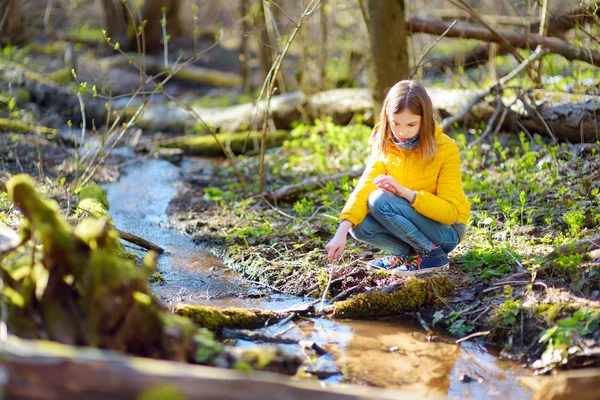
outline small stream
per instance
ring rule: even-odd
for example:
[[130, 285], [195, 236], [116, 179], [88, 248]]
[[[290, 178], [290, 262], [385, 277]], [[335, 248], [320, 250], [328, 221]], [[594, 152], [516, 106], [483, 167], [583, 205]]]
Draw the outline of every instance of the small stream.
[[[329, 354], [317, 358], [312, 368], [329, 377], [323, 381], [330, 386], [345, 382], [348, 376], [353, 383], [403, 389], [421, 396], [446, 396], [457, 399], [474, 398], [530, 399], [532, 392], [518, 382], [518, 377], [532, 375], [514, 363], [499, 360], [495, 352], [473, 342], [464, 342], [459, 345], [443, 342], [429, 342], [421, 328], [408, 321], [377, 321], [331, 320], [324, 318], [311, 318], [269, 327], [261, 330], [271, 335], [278, 333], [287, 338], [313, 341], [327, 350]], [[170, 226], [166, 211], [171, 198], [177, 193], [179, 176], [182, 172], [213, 168], [210, 160], [188, 158], [178, 167], [164, 160], [143, 159], [123, 169], [121, 177], [117, 182], [106, 185], [111, 214], [117, 227], [145, 238], [165, 248], [167, 252], [159, 257], [157, 267], [164, 277], [164, 282], [152, 285], [152, 290], [169, 306], [180, 302], [209, 305], [219, 307], [239, 307], [278, 310], [309, 302], [314, 299], [266, 293], [265, 289], [243, 280], [208, 251], [195, 244], [191, 238]], [[281, 345], [287, 350], [301, 354], [305, 351], [297, 345]], [[254, 347], [258, 344], [237, 339], [237, 347]], [[142, 250], [132, 250], [144, 255]]]

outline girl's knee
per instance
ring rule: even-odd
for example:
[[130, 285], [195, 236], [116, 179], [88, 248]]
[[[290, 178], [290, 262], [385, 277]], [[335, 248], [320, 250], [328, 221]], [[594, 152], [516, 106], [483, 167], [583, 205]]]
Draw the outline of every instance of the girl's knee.
[[370, 210], [375, 214], [380, 214], [391, 211], [395, 213], [401, 213], [403, 208], [407, 207], [410, 208], [410, 204], [407, 200], [396, 195], [392, 193], [381, 189], [377, 189], [371, 193], [368, 199], [368, 205]]
[[363, 241], [371, 236], [367, 232], [362, 224], [357, 225], [359, 226], [352, 227], [349, 231], [350, 235], [355, 239], [359, 241]]

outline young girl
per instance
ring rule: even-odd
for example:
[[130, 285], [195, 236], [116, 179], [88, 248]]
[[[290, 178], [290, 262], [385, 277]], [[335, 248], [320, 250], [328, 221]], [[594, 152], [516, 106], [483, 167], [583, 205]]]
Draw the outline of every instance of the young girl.
[[431, 100], [423, 86], [415, 81], [404, 80], [397, 83], [389, 90], [382, 106], [379, 123], [375, 127], [372, 134], [373, 152], [366, 168], [340, 215], [341, 222], [335, 235], [325, 247], [330, 263], [344, 252], [348, 231], [357, 240], [388, 251], [392, 255], [372, 260], [367, 264], [369, 268], [391, 270], [395, 276], [407, 276], [448, 268], [447, 254], [454, 249], [464, 236], [466, 231], [465, 225], [470, 213], [470, 204], [463, 191], [458, 147], [451, 138], [444, 134], [437, 122]]

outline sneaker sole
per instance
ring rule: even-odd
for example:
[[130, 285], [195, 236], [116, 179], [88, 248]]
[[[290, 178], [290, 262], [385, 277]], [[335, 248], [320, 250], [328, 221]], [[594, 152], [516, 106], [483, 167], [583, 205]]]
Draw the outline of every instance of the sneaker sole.
[[396, 276], [397, 277], [404, 277], [420, 275], [426, 274], [438, 271], [444, 271], [449, 269], [449, 264], [445, 264], [444, 266], [438, 267], [433, 267], [421, 270], [411, 271], [401, 271], [395, 270], [397, 269], [392, 270], [392, 275]]

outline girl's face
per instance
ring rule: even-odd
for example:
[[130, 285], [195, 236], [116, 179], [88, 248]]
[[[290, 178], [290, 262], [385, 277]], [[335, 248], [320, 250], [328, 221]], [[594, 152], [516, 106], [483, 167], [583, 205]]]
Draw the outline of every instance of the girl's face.
[[406, 109], [401, 112], [393, 114], [388, 113], [387, 116], [394, 137], [399, 141], [405, 141], [414, 137], [420, 132], [422, 117], [413, 113]]

